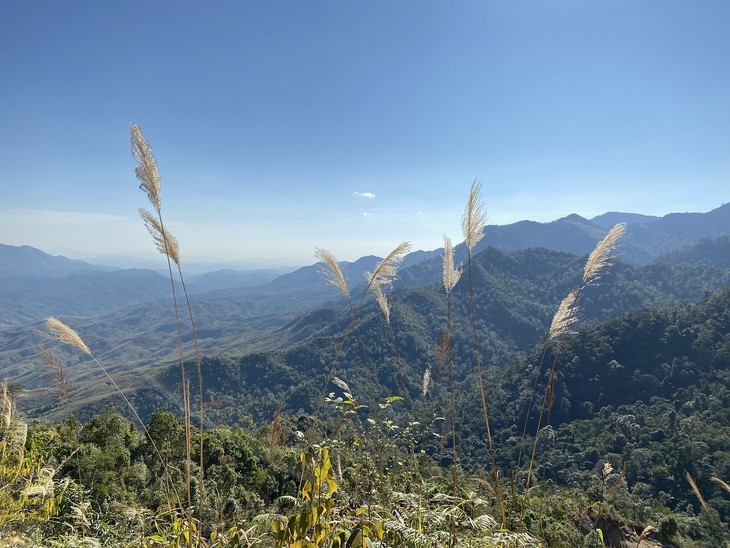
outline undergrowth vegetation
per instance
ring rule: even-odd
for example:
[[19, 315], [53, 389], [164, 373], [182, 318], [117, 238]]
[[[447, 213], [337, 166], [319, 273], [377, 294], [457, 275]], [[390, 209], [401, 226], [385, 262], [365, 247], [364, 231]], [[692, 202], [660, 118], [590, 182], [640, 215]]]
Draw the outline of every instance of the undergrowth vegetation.
[[[151, 148], [136, 125], [131, 127], [137, 176], [155, 211], [140, 211], [157, 249], [167, 258], [178, 341], [179, 410], [156, 410], [147, 421], [139, 411], [140, 393], [128, 395], [72, 327], [52, 317], [45, 322], [53, 337], [88, 357], [117, 392], [119, 405], [107, 405], [85, 423], [71, 416], [64, 422], [27, 424], [16, 412], [12, 387], [3, 383], [0, 431], [0, 544], [23, 546], [275, 546], [279, 547], [604, 546], [723, 546], [728, 540], [730, 456], [728, 371], [728, 290], [695, 306], [668, 311], [644, 310], [575, 332], [583, 301], [610, 269], [625, 226], [616, 225], [596, 247], [557, 309], [540, 348], [496, 369], [484, 356], [502, 355], [484, 343], [485, 326], [476, 309], [484, 292], [478, 258], [471, 255], [484, 232], [485, 212], [477, 182], [472, 185], [462, 220], [466, 264], [457, 265], [450, 238], [445, 237], [440, 303], [412, 289], [408, 308], [390, 291], [410, 244], [399, 244], [354, 291], [330, 251], [315, 250], [326, 280], [341, 292], [345, 309], [323, 355], [295, 348], [302, 378], [300, 412], [287, 414], [279, 400], [270, 422], [263, 425], [245, 414], [224, 417], [204, 384], [218, 391], [250, 365], [199, 355], [193, 311], [184, 281], [178, 243], [163, 222], [160, 193], [162, 184]], [[439, 306], [440, 338], [430, 341], [427, 356], [399, 331], [407, 314], [411, 325], [425, 324], [430, 305]], [[68, 397], [68, 377], [61, 359], [46, 347], [41, 351], [55, 376], [60, 402]], [[284, 382], [274, 361], [257, 367], [256, 376]], [[193, 355], [185, 354], [184, 332], [193, 339]], [[255, 398], [243, 386], [237, 398]], [[650, 397], [637, 402], [642, 389]], [[455, 299], [457, 286], [465, 298]]]

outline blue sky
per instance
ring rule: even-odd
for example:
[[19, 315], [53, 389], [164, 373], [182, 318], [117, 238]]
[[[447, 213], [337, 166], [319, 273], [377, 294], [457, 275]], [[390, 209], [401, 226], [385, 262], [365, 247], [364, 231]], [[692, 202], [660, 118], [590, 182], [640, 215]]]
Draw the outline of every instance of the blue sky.
[[0, 6], [0, 243], [35, 246], [45, 250], [75, 249], [94, 254], [145, 254], [152, 249], [136, 210], [147, 205], [134, 177], [128, 132], [130, 122], [138, 123], [155, 150], [164, 182], [163, 207], [169, 226], [180, 240], [183, 260], [204, 256], [276, 264], [314, 263], [314, 246], [326, 247], [342, 260], [383, 253], [407, 239], [423, 250], [439, 247], [444, 232], [460, 241], [460, 215], [472, 180], [481, 180], [490, 223], [502, 224], [523, 219], [549, 221], [573, 212], [589, 217], [614, 209], [656, 215], [676, 211], [708, 211], [730, 200], [730, 3], [725, 1], [627, 0], [460, 1], [404, 0], [278, 0], [191, 2], [167, 0], [110, 2], [4, 0]]

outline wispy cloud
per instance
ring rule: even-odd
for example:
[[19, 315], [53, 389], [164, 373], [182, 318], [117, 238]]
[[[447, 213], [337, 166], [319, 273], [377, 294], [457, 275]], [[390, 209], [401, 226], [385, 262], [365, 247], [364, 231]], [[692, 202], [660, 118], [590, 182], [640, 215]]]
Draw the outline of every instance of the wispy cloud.
[[371, 199], [375, 198], [375, 194], [370, 192], [353, 192], [353, 196]]
[[372, 215], [368, 212], [363, 212], [363, 216], [368, 217]]
[[9, 209], [4, 211], [4, 215], [7, 215], [6, 219], [13, 219], [14, 221], [37, 222], [51, 224], [85, 224], [83, 225], [129, 221], [131, 217], [118, 215], [102, 213], [95, 213], [68, 211], [61, 211], [34, 209]]

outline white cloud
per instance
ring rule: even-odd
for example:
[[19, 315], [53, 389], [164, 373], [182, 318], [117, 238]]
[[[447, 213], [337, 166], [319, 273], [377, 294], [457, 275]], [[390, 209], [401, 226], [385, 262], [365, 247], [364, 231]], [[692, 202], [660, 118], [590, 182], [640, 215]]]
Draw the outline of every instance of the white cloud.
[[367, 217], [371, 216], [371, 214], [367, 212], [365, 212], [364, 211], [363, 216]]
[[357, 197], [368, 198], [366, 199], [371, 199], [375, 198], [375, 194], [370, 192], [353, 192], [353, 195]]

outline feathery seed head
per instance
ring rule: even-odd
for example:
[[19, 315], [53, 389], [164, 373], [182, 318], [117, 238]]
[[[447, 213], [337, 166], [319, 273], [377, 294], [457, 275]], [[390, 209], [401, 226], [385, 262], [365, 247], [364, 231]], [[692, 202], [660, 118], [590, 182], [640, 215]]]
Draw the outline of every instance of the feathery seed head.
[[552, 342], [558, 338], [571, 332], [570, 326], [577, 320], [576, 314], [578, 310], [577, 303], [578, 292], [575, 289], [566, 296], [560, 304], [552, 320], [548, 336], [548, 342]]
[[27, 484], [24, 490], [24, 496], [38, 496], [42, 499], [48, 498], [54, 495], [53, 475], [55, 474], [55, 470], [51, 468], [42, 468], [38, 474], [38, 478]]
[[605, 478], [612, 473], [614, 469], [613, 468], [611, 464], [607, 462], [605, 462], [603, 466], [602, 473], [603, 478]]
[[730, 494], [730, 485], [729, 485], [724, 481], [718, 477], [714, 476], [711, 476], [710, 480], [719, 485], [726, 491]]
[[636, 546], [638, 547], [642, 544], [641, 543], [651, 532], [656, 531], [656, 530], [653, 526], [649, 525], [642, 530], [642, 531], [637, 540], [637, 542]]
[[159, 212], [161, 205], [160, 192], [162, 185], [162, 180], [159, 174], [156, 160], [149, 144], [143, 135], [140, 128], [133, 123], [130, 127], [132, 150], [135, 160], [140, 164], [135, 170], [136, 175], [140, 182], [140, 188], [147, 193], [149, 199], [155, 210]]
[[1, 413], [2, 423], [5, 429], [7, 429], [10, 427], [13, 416], [13, 403], [7, 389], [7, 381], [3, 381], [2, 386], [2, 406]]
[[462, 216], [462, 229], [466, 244], [469, 250], [472, 251], [476, 245], [484, 236], [484, 229], [486, 222], [486, 211], [484, 206], [481, 201], [480, 194], [481, 184], [476, 181], [472, 183], [468, 201]]
[[341, 379], [337, 377], [333, 377], [332, 380], [333, 384], [334, 384], [345, 392], [351, 394], [352, 392], [347, 384]]
[[76, 347], [91, 356], [91, 351], [76, 332], [61, 321], [53, 317], [48, 317], [45, 321], [47, 329], [62, 342], [69, 344]]
[[69, 387], [66, 375], [66, 369], [62, 360], [55, 354], [51, 351], [43, 347], [39, 347], [39, 352], [47, 368], [54, 376], [56, 388], [63, 398], [68, 398]]
[[177, 238], [170, 233], [168, 229], [164, 229], [158, 218], [144, 208], [140, 208], [139, 212], [145, 225], [152, 237], [156, 248], [161, 253], [168, 256], [179, 268], [180, 265], [179, 244]]
[[620, 239], [625, 232], [626, 226], [625, 222], [615, 225], [597, 246], [590, 255], [585, 265], [582, 283], [585, 286], [598, 280], [603, 271], [612, 265], [615, 259], [613, 253]]
[[445, 246], [443, 261], [443, 282], [446, 293], [449, 294], [458, 282], [462, 273], [462, 269], [459, 267], [454, 267], [453, 249], [451, 240], [448, 236], [444, 235], [444, 248]]
[[429, 367], [425, 372], [423, 377], [422, 386], [422, 397], [425, 397], [427, 395], [430, 383], [431, 377], [431, 368]]
[[411, 248], [411, 242], [402, 242], [384, 259], [377, 266], [373, 273], [366, 273], [366, 277], [368, 281], [366, 292], [373, 288], [375, 285], [381, 286], [390, 285], [395, 279], [397, 275], [397, 269], [405, 254], [409, 252]]
[[449, 357], [451, 349], [451, 333], [450, 326], [447, 325], [443, 331], [440, 343], [435, 346], [435, 355], [437, 367], [437, 378], [439, 377], [439, 373], [441, 369], [446, 363]]
[[703, 508], [707, 508], [707, 503], [704, 499], [695, 481], [688, 471], [685, 471], [685, 477], [693, 491], [695, 495], [701, 504]]
[[390, 307], [386, 296], [382, 289], [382, 284], [374, 284], [373, 287], [376, 299], [385, 317], [387, 323], [390, 325]]
[[315, 248], [315, 256], [323, 263], [324, 267], [321, 271], [328, 283], [341, 291], [348, 300], [350, 299], [350, 294], [345, 279], [338, 263], [333, 254], [327, 250], [319, 248]]

